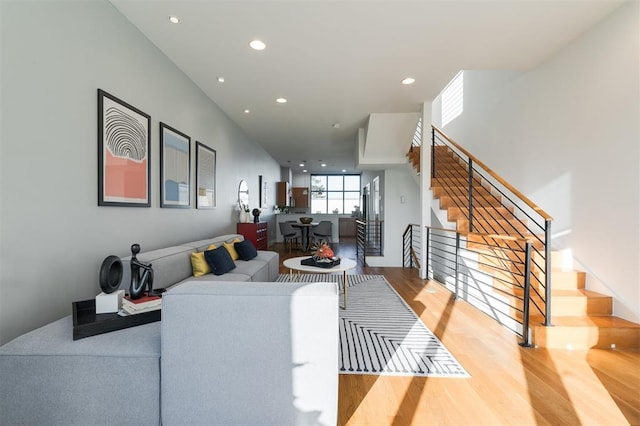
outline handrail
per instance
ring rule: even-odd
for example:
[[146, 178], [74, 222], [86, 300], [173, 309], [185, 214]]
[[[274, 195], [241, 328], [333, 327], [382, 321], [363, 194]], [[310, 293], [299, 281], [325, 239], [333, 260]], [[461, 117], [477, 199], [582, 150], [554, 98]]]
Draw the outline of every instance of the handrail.
[[[432, 178], [442, 184], [450, 205], [467, 211], [464, 215], [467, 221], [468, 232], [506, 233], [516, 237], [527, 238], [531, 237], [534, 241], [528, 243], [537, 256], [533, 258], [533, 262], [541, 271], [540, 275], [536, 274], [531, 277], [544, 289], [545, 296], [544, 325], [551, 326], [551, 226], [552, 218], [530, 200], [436, 127], [432, 125], [432, 174]], [[448, 152], [440, 151], [439, 156], [451, 156], [455, 163], [445, 161], [440, 169], [436, 160], [436, 142], [440, 142], [439, 146], [447, 148]], [[497, 209], [508, 205], [518, 211], [505, 214]], [[457, 180], [464, 189], [458, 190], [455, 185], [446, 184], [447, 179]], [[486, 209], [493, 209], [488, 219]], [[539, 235], [540, 229], [544, 232], [544, 238]], [[544, 266], [540, 265], [540, 257]], [[505, 221], [500, 223], [500, 217]], [[529, 225], [527, 218], [532, 221]], [[543, 245], [538, 247], [537, 242]], [[537, 287], [533, 290], [538, 293]], [[515, 222], [511, 222], [511, 216]]]
[[529, 207], [538, 213], [544, 220], [553, 220], [553, 218], [528, 198], [482, 162], [450, 138], [434, 125], [431, 126], [436, 132], [459, 150], [476, 164], [482, 168], [491, 176], [525, 203]]

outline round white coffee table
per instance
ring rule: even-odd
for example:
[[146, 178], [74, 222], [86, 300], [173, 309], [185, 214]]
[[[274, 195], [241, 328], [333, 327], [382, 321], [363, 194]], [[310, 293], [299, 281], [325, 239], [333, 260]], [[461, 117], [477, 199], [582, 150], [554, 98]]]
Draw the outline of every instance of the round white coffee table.
[[351, 269], [356, 268], [357, 262], [351, 259], [341, 259], [340, 264], [330, 268], [326, 268], [314, 266], [302, 265], [301, 261], [310, 257], [308, 256], [302, 256], [300, 257], [295, 257], [284, 260], [283, 265], [284, 267], [289, 268], [289, 280], [293, 282], [293, 271], [303, 272], [314, 273], [334, 273], [343, 272], [343, 295], [344, 303], [342, 308], [347, 309], [347, 281], [346, 272]]

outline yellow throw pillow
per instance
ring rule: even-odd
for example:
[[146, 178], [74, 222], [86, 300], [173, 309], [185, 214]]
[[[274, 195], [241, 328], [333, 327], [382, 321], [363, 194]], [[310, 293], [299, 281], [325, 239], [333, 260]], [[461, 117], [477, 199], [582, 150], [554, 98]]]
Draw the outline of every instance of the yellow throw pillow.
[[[211, 273], [210, 267], [206, 261], [204, 255], [204, 251], [200, 252], [196, 252], [191, 254], [191, 261], [193, 273], [193, 276], [197, 277]], [[208, 246], [206, 250], [212, 250], [217, 247], [213, 244]]]
[[233, 260], [234, 261], [238, 260], [239, 256], [234, 246], [235, 241], [236, 242], [240, 242], [240, 238], [236, 238], [231, 242], [230, 243], [224, 242], [223, 244], [231, 256]]
[[204, 256], [204, 252], [195, 252], [191, 254], [191, 261], [193, 273], [193, 276], [196, 277], [211, 273], [210, 268], [206, 261]]

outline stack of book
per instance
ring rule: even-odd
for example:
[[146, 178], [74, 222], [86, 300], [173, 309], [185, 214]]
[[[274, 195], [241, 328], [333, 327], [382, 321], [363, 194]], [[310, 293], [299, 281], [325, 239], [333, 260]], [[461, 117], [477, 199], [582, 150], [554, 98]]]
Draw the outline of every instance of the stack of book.
[[131, 299], [128, 295], [123, 297], [122, 304], [122, 309], [126, 315], [130, 315], [142, 313], [156, 310], [161, 309], [161, 305], [162, 299], [160, 296], [149, 296], [146, 292], [143, 296], [137, 299]]

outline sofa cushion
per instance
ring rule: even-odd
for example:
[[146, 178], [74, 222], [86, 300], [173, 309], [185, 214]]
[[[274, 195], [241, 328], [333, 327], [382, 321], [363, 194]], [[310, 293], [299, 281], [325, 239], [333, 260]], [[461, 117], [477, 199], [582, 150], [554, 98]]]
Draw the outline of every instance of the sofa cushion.
[[234, 243], [234, 247], [238, 253], [239, 259], [246, 261], [250, 260], [257, 257], [257, 251], [252, 242], [248, 240], [238, 242]]
[[260, 260], [266, 262], [268, 266], [269, 273], [269, 277], [267, 281], [276, 281], [278, 276], [280, 267], [279, 256], [277, 252], [269, 251], [265, 251], [259, 250], [257, 257], [251, 261]]
[[234, 244], [241, 241], [240, 239], [235, 239], [229, 242], [224, 242], [223, 244], [231, 256], [232, 260], [234, 260], [234, 261], [239, 259], [239, 255], [234, 246]]
[[204, 252], [195, 252], [191, 254], [191, 263], [193, 272], [193, 276], [197, 277], [200, 276], [211, 273], [210, 268], [204, 257]]
[[259, 282], [269, 281], [269, 269], [267, 264], [263, 261], [254, 258], [253, 260], [247, 261], [239, 260], [235, 263], [236, 267], [233, 272], [236, 273], [246, 274], [246, 275], [250, 276], [250, 281]]
[[230, 282], [248, 282], [252, 281], [251, 276], [247, 274], [243, 273], [238, 273], [238, 269], [237, 267], [233, 270], [223, 275], [218, 276], [210, 273], [202, 276], [196, 277], [190, 277], [179, 283], [178, 284], [180, 285], [186, 282], [195, 281]]
[[232, 270], [236, 267], [230, 254], [228, 250], [224, 247], [219, 247], [213, 250], [209, 250], [204, 252], [204, 256], [212, 271], [216, 275], [222, 275]]
[[[200, 252], [195, 252], [191, 254], [191, 263], [193, 272], [193, 276], [197, 277], [211, 273], [211, 270], [204, 256], [204, 251]], [[211, 244], [206, 250], [212, 250], [216, 248], [215, 244]]]
[[[0, 348], [0, 423], [4, 425], [24, 424], [35, 425], [67, 425], [124, 424], [157, 426], [160, 421], [160, 321], [72, 341], [72, 317], [68, 316], [16, 338]], [[131, 374], [122, 374], [128, 371], [134, 371], [134, 381]], [[133, 396], [136, 403], [131, 403]]]

